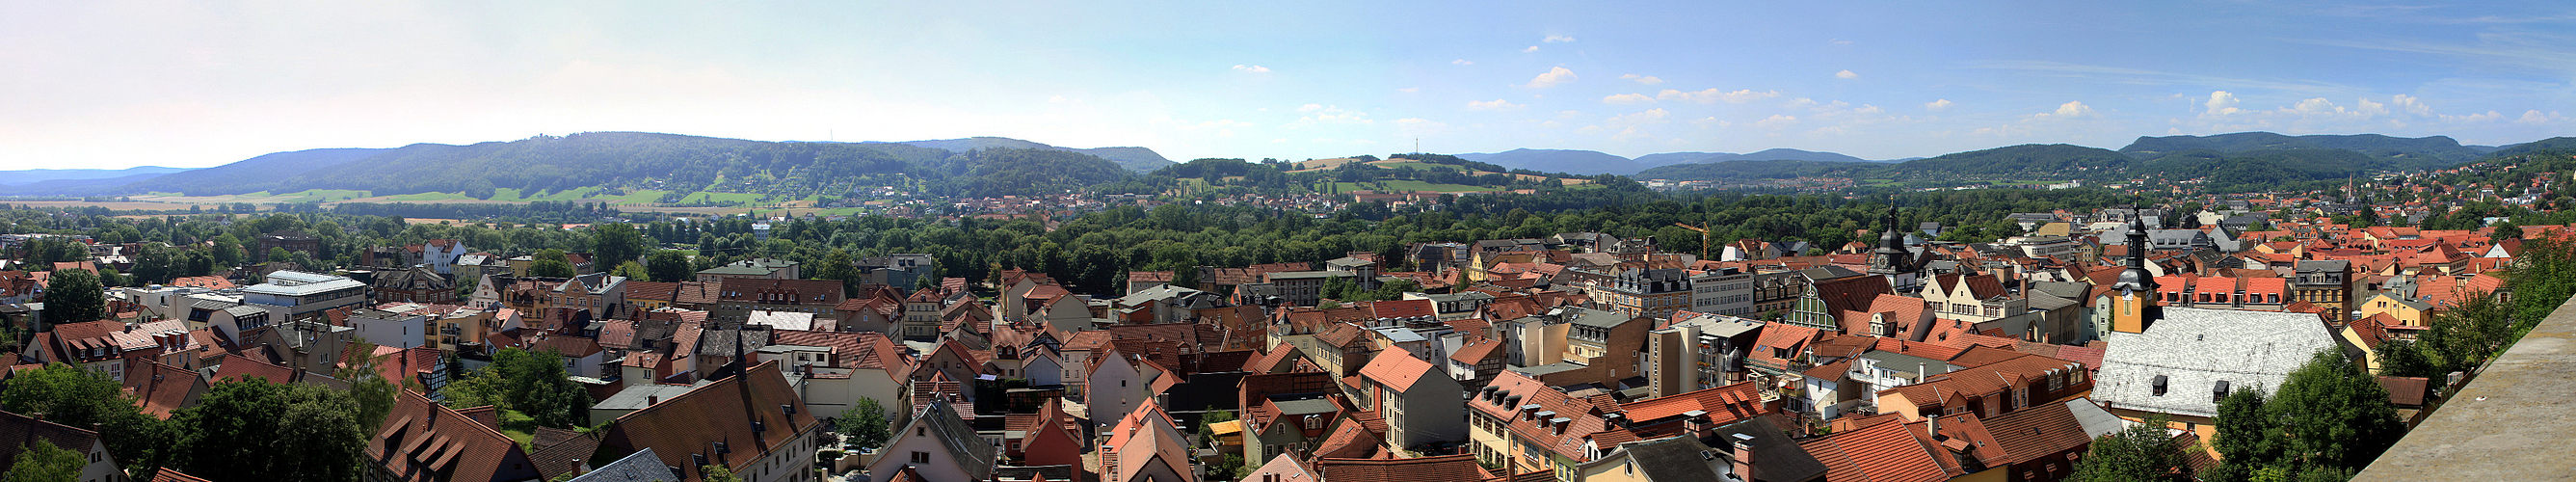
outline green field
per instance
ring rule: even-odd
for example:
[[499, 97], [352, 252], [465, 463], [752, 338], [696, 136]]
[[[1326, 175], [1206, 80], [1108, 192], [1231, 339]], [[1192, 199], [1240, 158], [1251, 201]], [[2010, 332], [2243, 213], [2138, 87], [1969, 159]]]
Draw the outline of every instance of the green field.
[[746, 204], [755, 204], [760, 202], [764, 195], [752, 193], [737, 193], [707, 192], [703, 191], [691, 194], [680, 201], [681, 204], [700, 203], [713, 203], [734, 202]]
[[[495, 188], [493, 196], [488, 200], [507, 202], [553, 201], [611, 201], [616, 203], [637, 205], [653, 203], [669, 191], [659, 190], [639, 190], [620, 195], [602, 195], [598, 187], [585, 187], [533, 197], [526, 196], [517, 188]], [[433, 192], [387, 196], [383, 201], [392, 202], [412, 201], [416, 202], [472, 200], [473, 198], [454, 192]]]
[[1361, 183], [1334, 183], [1338, 191], [1343, 192], [1358, 190], [1407, 191], [1452, 192], [1486, 192], [1502, 190], [1498, 188], [1468, 185], [1431, 183], [1411, 180], [1389, 180], [1384, 181]]
[[1456, 165], [1437, 164], [1414, 161], [1382, 162], [1371, 164], [1387, 168], [1411, 168], [1429, 170], [1438, 170], [1461, 171], [1465, 169]]

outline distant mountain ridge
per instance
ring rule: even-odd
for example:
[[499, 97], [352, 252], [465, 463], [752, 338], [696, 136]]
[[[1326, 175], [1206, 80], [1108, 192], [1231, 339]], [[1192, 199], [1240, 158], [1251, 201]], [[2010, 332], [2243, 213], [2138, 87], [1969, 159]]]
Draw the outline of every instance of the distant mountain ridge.
[[152, 176], [189, 171], [193, 168], [178, 168], [154, 166], [137, 166], [123, 169], [37, 169], [0, 171], [0, 186], [23, 185], [46, 182], [72, 180], [89, 180]]
[[1624, 157], [1587, 150], [1537, 149], [1522, 148], [1496, 153], [1479, 153], [1457, 154], [1458, 158], [1492, 164], [1514, 169], [1526, 169], [1543, 172], [1560, 172], [1585, 175], [1604, 174], [1629, 174], [1637, 172], [1641, 167], [1634, 161]]
[[1648, 167], [1687, 163], [1704, 163], [1738, 161], [1778, 161], [1782, 160], [1844, 162], [1878, 162], [1838, 153], [1813, 151], [1787, 148], [1773, 148], [1744, 154], [1727, 153], [1683, 152], [1651, 154], [1634, 158], [1635, 162]]
[[2328, 149], [2353, 151], [2374, 157], [2398, 160], [2408, 164], [2460, 163], [2497, 151], [2500, 147], [2463, 145], [2448, 136], [2405, 138], [2377, 134], [2292, 136], [2268, 132], [2242, 132], [2205, 136], [2142, 136], [2118, 151], [2143, 160], [2197, 149], [2210, 149], [2226, 155], [2249, 152], [2311, 149]]
[[1745, 154], [1701, 152], [1682, 152], [1649, 154], [1632, 159], [1590, 150], [1534, 149], [1524, 148], [1501, 152], [1458, 154], [1460, 158], [1499, 165], [1509, 168], [1591, 175], [1600, 174], [1635, 175], [1652, 168], [1683, 164], [1758, 161], [1873, 162], [1844, 154], [1783, 148], [1774, 148]]
[[866, 144], [883, 143], [902, 144], [962, 153], [970, 150], [997, 148], [1057, 150], [1088, 154], [1112, 161], [1131, 171], [1146, 172], [1175, 164], [1151, 149], [1142, 147], [1065, 148], [1032, 141], [1001, 137], [979, 136], [970, 138], [892, 142], [870, 142]]
[[320, 149], [269, 154], [230, 164], [144, 179], [101, 193], [181, 192], [192, 196], [329, 189], [364, 190], [379, 195], [449, 192], [482, 199], [498, 187], [530, 192], [558, 192], [581, 188], [665, 190], [682, 194], [704, 191], [765, 193], [796, 197], [841, 192], [868, 183], [889, 184], [896, 175], [927, 181], [934, 192], [1026, 194], [1113, 181], [1128, 173], [1112, 161], [1071, 149], [1021, 148], [998, 140], [965, 152], [897, 143], [773, 142], [640, 132], [598, 132], [466, 145], [418, 144], [389, 149]]

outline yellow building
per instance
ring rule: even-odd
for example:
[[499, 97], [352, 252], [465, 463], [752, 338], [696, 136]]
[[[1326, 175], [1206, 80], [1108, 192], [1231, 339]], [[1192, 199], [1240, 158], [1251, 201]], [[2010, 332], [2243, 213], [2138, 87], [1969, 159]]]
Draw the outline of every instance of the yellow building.
[[2429, 322], [2436, 313], [2434, 306], [2427, 302], [2409, 300], [2396, 293], [2383, 291], [2363, 300], [2355, 306], [2362, 319], [2384, 314], [2404, 326], [2429, 326]]

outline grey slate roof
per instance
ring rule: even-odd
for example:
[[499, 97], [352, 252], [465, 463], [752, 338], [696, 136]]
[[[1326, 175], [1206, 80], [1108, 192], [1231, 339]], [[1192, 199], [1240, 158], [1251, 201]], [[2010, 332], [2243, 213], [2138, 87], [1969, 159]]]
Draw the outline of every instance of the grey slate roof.
[[987, 442], [955, 413], [953, 408], [946, 400], [934, 400], [902, 430], [897, 430], [896, 434], [910, 433], [912, 426], [926, 427], [932, 437], [937, 439], [967, 474], [978, 476], [992, 473], [997, 449]]
[[[2258, 386], [2268, 394], [2284, 382], [2288, 373], [2307, 363], [2316, 352], [2339, 348], [2321, 320], [2314, 314], [2201, 309], [2172, 307], [2163, 309], [2164, 318], [2150, 325], [2144, 334], [2112, 333], [2105, 335], [2108, 345], [2093, 393], [2095, 397], [2115, 407], [2178, 415], [2215, 416], [2214, 390], [2216, 382], [2227, 381], [2232, 390]], [[2166, 377], [2167, 392], [2162, 396], [2153, 395], [2152, 382], [2156, 376]]]
[[2089, 437], [2097, 438], [2119, 432], [2125, 427], [2126, 422], [2102, 408], [2089, 398], [2079, 397], [2063, 402], [2071, 414]]
[[[1827, 470], [1826, 466], [1799, 447], [1773, 419], [1773, 415], [1765, 415], [1718, 427], [1716, 431], [1718, 440], [1728, 443], [1750, 437], [1748, 443], [1754, 456], [1753, 480], [1786, 481], [1820, 480]], [[1714, 449], [1732, 459], [1732, 447]], [[1686, 480], [1721, 480], [1717, 479], [1681, 479]]]
[[1604, 328], [1614, 328], [1642, 318], [1633, 318], [1617, 312], [1584, 308], [1575, 308], [1573, 312], [1567, 313], [1568, 318], [1572, 318], [1571, 322], [1578, 325]]
[[1718, 475], [1724, 472], [1716, 466], [1728, 461], [1703, 457], [1702, 453], [1715, 451], [1691, 437], [1675, 436], [1658, 439], [1622, 444], [1616, 449], [1626, 452], [1631, 463], [1641, 472], [1645, 480], [1658, 482], [1671, 481], [1712, 481], [1725, 480]]
[[597, 467], [590, 472], [569, 480], [575, 482], [653, 482], [682, 480], [666, 466], [651, 448], [647, 448], [610, 463]]

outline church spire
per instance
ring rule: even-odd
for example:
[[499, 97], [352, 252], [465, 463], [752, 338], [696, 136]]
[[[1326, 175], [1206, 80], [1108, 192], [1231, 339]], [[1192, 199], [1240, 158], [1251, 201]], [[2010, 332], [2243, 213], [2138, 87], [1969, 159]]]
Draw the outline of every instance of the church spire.
[[[1869, 269], [1872, 274], [1887, 275], [1895, 275], [1913, 272], [1915, 265], [1912, 252], [1905, 246], [1903, 231], [1897, 224], [1896, 198], [1891, 195], [1888, 208], [1883, 218], [1883, 225], [1879, 246], [1869, 254]], [[1911, 278], [1892, 278], [1893, 285], [1904, 286], [1908, 284], [1904, 281]]]
[[2157, 287], [2154, 277], [2146, 270], [2147, 256], [2152, 247], [2142, 218], [2133, 217], [2126, 233], [2128, 256], [2128, 267], [2121, 272], [2113, 288], [2117, 293], [2114, 302], [2115, 307], [2111, 327], [2114, 332], [2141, 333], [2149, 326], [2161, 319], [2161, 311], [2157, 301], [2160, 294], [2156, 292]]

